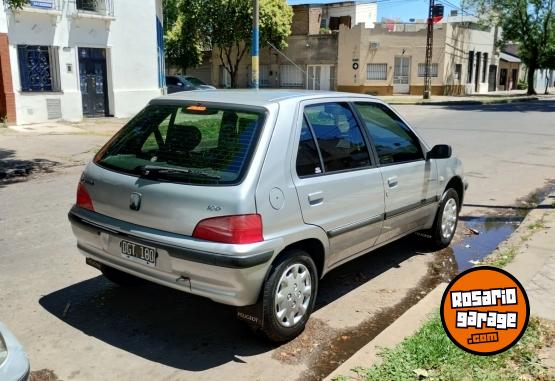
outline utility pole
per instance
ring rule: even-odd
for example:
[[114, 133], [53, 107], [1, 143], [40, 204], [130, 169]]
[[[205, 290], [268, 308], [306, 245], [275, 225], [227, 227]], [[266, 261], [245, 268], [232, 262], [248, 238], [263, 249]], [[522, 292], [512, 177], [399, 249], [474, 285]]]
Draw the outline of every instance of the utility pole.
[[259, 53], [260, 49], [259, 32], [259, 0], [253, 0], [253, 19], [252, 42], [252, 66], [252, 74], [251, 72], [252, 83], [251, 84], [253, 89], [259, 89]]
[[435, 0], [430, 0], [429, 9], [429, 16], [427, 20], [427, 38], [426, 51], [424, 88], [423, 99], [430, 99], [431, 95], [431, 70], [433, 51], [433, 44], [434, 22], [434, 18]]

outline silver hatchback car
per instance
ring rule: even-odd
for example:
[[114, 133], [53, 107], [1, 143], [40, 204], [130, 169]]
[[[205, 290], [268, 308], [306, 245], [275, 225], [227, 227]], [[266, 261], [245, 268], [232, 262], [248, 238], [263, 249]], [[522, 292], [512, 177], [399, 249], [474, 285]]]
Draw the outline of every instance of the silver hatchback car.
[[327, 92], [228, 90], [222, 91], [181, 93], [155, 99], [108, 142], [85, 169], [77, 189], [77, 202], [68, 215], [79, 247], [88, 264], [97, 268], [109, 279], [121, 285], [131, 285], [146, 280], [238, 307], [238, 316], [276, 342], [290, 340], [302, 331], [314, 307], [319, 281], [330, 270], [370, 251], [414, 232], [424, 231], [437, 248], [449, 245], [454, 235], [466, 187], [461, 163], [446, 144], [430, 148], [397, 113], [378, 99], [362, 95]]

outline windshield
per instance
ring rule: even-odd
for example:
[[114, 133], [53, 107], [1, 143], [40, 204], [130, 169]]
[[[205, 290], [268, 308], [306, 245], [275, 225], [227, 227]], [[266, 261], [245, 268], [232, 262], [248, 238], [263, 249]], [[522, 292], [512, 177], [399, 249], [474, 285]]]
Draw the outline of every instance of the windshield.
[[197, 86], [206, 85], [206, 83], [197, 78], [193, 77], [185, 77], [185, 81], [186, 80], [192, 84], [192, 85]]
[[158, 180], [194, 184], [237, 184], [242, 180], [264, 121], [265, 115], [263, 111], [255, 111], [238, 108], [227, 108], [209, 107], [198, 104], [194, 105], [150, 105], [126, 125], [96, 156], [95, 163], [106, 168], [129, 174]]

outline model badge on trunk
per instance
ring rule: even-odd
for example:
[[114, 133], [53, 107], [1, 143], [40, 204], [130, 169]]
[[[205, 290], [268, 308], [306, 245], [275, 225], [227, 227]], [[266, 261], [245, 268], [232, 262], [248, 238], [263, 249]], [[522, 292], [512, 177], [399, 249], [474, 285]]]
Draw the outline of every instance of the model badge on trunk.
[[137, 211], [140, 209], [141, 205], [142, 195], [138, 193], [132, 193], [130, 197], [130, 209], [136, 211]]

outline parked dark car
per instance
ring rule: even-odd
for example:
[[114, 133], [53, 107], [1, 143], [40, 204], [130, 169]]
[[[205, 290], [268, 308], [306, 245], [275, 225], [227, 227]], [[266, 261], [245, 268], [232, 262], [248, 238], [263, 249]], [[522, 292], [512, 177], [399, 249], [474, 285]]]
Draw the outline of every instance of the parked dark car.
[[215, 87], [207, 84], [201, 80], [195, 77], [189, 76], [181, 76], [178, 75], [174, 76], [166, 76], [166, 82], [168, 94], [185, 91], [198, 90], [208, 90], [215, 89]]

